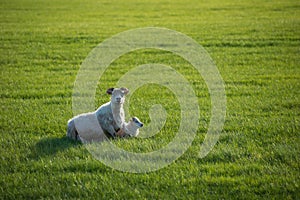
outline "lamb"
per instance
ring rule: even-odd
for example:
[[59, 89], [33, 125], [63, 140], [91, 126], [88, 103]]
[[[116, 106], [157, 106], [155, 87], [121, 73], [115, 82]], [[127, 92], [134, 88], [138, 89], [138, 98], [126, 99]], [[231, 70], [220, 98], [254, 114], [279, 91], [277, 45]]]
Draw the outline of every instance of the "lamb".
[[88, 132], [95, 137], [99, 137], [99, 135], [103, 135], [102, 132], [106, 134], [110, 137], [117, 137], [117, 132], [120, 128], [124, 127], [125, 120], [125, 116], [124, 112], [123, 105], [125, 101], [125, 96], [130, 91], [126, 88], [108, 88], [107, 93], [111, 95], [111, 101], [106, 103], [101, 106], [94, 112], [86, 113], [76, 116], [68, 121], [67, 137], [77, 140], [81, 140], [79, 136], [86, 134]]
[[143, 123], [136, 117], [132, 117], [128, 123], [125, 122], [123, 126], [117, 133], [118, 136], [121, 137], [125, 137], [127, 136], [134, 137], [138, 136], [139, 132], [139, 128], [143, 127]]

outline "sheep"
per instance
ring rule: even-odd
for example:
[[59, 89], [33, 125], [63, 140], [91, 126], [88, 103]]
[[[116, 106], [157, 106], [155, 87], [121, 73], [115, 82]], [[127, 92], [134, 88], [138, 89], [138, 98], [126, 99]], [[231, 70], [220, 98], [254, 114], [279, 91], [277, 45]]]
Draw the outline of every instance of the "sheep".
[[[79, 115], [74, 119], [76, 126], [76, 130], [78, 134], [76, 138], [73, 138], [85, 144], [88, 143], [97, 142], [101, 142], [107, 139], [103, 130], [99, 125], [95, 112], [89, 112], [91, 113], [86, 113]], [[121, 137], [136, 137], [139, 133], [139, 128], [143, 127], [143, 123], [136, 117], [132, 117], [128, 123], [124, 123], [122, 128], [116, 133], [116, 136]]]
[[106, 93], [111, 95], [111, 100], [101, 106], [94, 112], [86, 113], [76, 116], [68, 121], [67, 136], [71, 138], [76, 140], [80, 140], [78, 134], [84, 134], [89, 131], [91, 135], [98, 134], [102, 132], [106, 134], [110, 137], [116, 137], [117, 132], [120, 128], [124, 127], [125, 120], [125, 116], [124, 112], [123, 105], [125, 101], [125, 95], [127, 95], [129, 91], [127, 88], [109, 88]]
[[117, 133], [118, 136], [121, 137], [125, 137], [127, 136], [134, 137], [138, 136], [139, 132], [139, 128], [143, 127], [143, 123], [136, 117], [132, 117], [128, 123], [125, 122], [123, 126]]
[[[92, 123], [93, 120], [89, 120], [95, 117], [95, 115], [91, 114], [93, 115], [83, 115], [82, 118], [86, 118], [80, 122], [85, 122], [86, 119], [90, 125], [98, 128], [96, 129], [91, 129], [89, 128], [83, 131], [80, 131], [78, 136], [78, 140], [85, 144], [95, 142], [101, 142], [107, 139], [101, 127], [98, 127], [93, 124]], [[132, 117], [128, 123], [125, 122], [122, 128], [117, 132], [116, 136], [121, 137], [136, 137], [139, 133], [139, 128], [143, 127], [143, 123], [136, 117]]]

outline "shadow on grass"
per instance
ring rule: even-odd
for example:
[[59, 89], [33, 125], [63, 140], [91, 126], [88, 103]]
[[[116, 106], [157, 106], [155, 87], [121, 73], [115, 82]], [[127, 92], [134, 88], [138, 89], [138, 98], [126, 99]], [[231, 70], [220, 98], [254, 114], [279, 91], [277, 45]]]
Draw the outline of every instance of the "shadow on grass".
[[36, 144], [33, 148], [31, 157], [34, 159], [38, 159], [42, 157], [45, 157], [55, 155], [56, 153], [64, 151], [72, 147], [83, 145], [79, 142], [77, 141], [74, 141], [66, 137], [56, 138], [58, 137], [47, 137], [49, 138], [44, 138], [42, 139], [38, 142]]
[[[87, 161], [85, 156], [88, 155], [88, 151], [84, 151], [83, 144], [77, 141], [72, 140], [66, 137], [56, 138], [58, 137], [48, 137], [40, 140], [32, 147], [30, 157], [32, 160], [39, 164], [34, 165], [31, 170], [34, 171], [45, 171], [44, 165], [40, 163], [48, 163], [47, 159], [51, 159], [57, 155], [57, 160], [49, 166], [48, 170], [55, 171], [60, 171], [57, 173], [65, 172], [80, 173], [84, 173], [88, 172], [93, 173], [102, 173], [111, 172], [112, 170], [101, 163], [93, 159], [90, 159]], [[65, 163], [60, 163], [62, 159]]]

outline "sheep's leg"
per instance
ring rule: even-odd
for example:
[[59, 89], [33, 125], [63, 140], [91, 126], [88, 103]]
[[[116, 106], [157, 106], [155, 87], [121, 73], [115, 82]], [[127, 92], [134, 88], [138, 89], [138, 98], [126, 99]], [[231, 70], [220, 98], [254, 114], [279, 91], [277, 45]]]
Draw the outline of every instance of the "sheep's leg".
[[119, 129], [119, 131], [115, 134], [120, 137], [124, 137], [125, 135], [125, 131], [123, 129]]

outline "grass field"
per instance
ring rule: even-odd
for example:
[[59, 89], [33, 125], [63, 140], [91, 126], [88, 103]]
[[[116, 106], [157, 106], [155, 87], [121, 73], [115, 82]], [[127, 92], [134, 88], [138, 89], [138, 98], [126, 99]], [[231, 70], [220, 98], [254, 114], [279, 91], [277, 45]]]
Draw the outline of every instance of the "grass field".
[[[300, 2], [295, 0], [270, 1], [266, 0], [239, 1], [227, 0], [200, 1], [192, 0], [182, 1], [158, 0], [150, 1], [134, 0], [122, 1], [110, 0], [100, 1], [66, 0], [1, 0], [0, 7], [1, 32], [0, 61], [1, 72], [0, 99], [1, 106], [0, 125], [0, 199], [37, 199], [41, 198], [60, 199], [76, 198], [107, 199], [300, 199], [300, 59]], [[170, 65], [183, 74], [193, 87], [199, 100], [200, 114], [199, 128], [194, 142], [185, 154], [169, 166], [154, 172], [141, 174], [124, 173], [110, 168], [98, 161], [79, 143], [68, 140], [65, 136], [67, 120], [72, 117], [72, 95], [74, 82], [81, 64], [91, 50], [105, 39], [126, 30], [148, 26], [169, 28], [183, 33], [194, 39], [206, 49], [216, 64], [225, 83], [227, 100], [227, 110], [225, 126], [218, 142], [210, 153], [203, 160], [197, 156], [206, 133], [210, 117], [210, 97], [204, 81], [197, 76], [191, 65], [181, 58], [170, 53], [157, 50], [142, 50], [126, 54], [114, 62], [100, 80], [97, 91], [96, 106], [106, 102], [109, 98], [105, 93], [107, 88], [115, 85], [117, 80], [127, 71], [135, 66], [146, 63], [161, 63]], [[135, 92], [132, 97], [137, 104], [131, 105], [130, 112], [142, 119], [145, 123], [149, 123], [148, 109], [152, 104], [161, 103], [168, 112], [167, 122], [159, 134], [147, 139], [114, 140], [115, 144], [127, 150], [138, 152], [149, 152], [160, 148], [171, 141], [179, 125], [178, 103], [170, 91], [157, 85], [148, 85]]]

